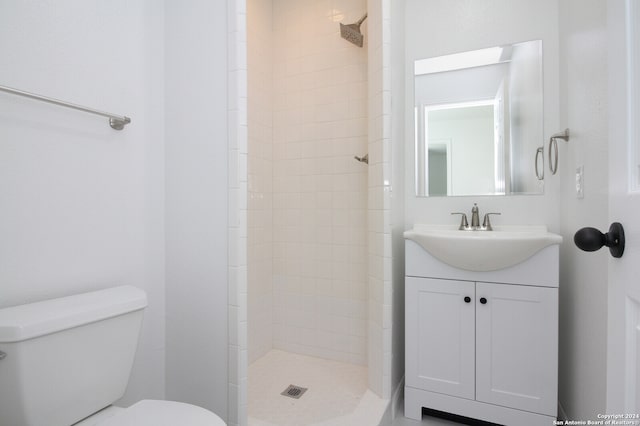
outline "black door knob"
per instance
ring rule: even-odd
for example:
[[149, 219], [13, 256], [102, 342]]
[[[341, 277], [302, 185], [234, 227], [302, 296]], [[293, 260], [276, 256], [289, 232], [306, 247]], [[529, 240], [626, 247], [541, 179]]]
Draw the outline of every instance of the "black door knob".
[[471, 298], [469, 296], [465, 296], [467, 297], [464, 297], [464, 301], [467, 303], [470, 303], [471, 302]]
[[597, 229], [588, 226], [577, 231], [574, 236], [574, 242], [577, 247], [585, 251], [597, 251], [603, 246], [608, 246], [612, 256], [618, 258], [622, 257], [624, 251], [625, 243], [624, 228], [620, 223], [614, 222], [610, 227], [608, 233], [604, 234]]
[[481, 299], [480, 297], [480, 302], [481, 304], [485, 304], [487, 303], [487, 299], [483, 297]]

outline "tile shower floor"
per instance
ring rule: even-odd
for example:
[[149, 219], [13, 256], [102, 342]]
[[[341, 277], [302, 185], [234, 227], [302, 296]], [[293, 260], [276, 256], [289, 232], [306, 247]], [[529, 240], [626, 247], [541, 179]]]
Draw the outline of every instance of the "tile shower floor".
[[[249, 426], [293, 426], [312, 425], [333, 426], [378, 425], [386, 406], [386, 401], [369, 391], [367, 385], [367, 368], [363, 366], [328, 360], [276, 350], [272, 350], [249, 366], [248, 375], [248, 402]], [[280, 394], [291, 384], [309, 389], [298, 400]]]

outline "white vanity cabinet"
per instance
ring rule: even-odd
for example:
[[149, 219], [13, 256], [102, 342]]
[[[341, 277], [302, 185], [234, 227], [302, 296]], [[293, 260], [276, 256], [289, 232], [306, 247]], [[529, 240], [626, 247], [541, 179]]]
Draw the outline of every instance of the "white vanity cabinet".
[[558, 245], [548, 246], [530, 258], [514, 266], [496, 271], [473, 272], [454, 268], [436, 259], [414, 242], [406, 240], [406, 283], [405, 296], [406, 334], [405, 417], [420, 419], [423, 407], [506, 425], [549, 425], [557, 417], [558, 302]]

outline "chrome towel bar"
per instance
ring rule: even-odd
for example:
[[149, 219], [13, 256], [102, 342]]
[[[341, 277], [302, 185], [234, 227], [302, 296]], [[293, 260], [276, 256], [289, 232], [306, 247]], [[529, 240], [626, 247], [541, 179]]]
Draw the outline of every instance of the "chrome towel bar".
[[15, 95], [29, 98], [73, 109], [109, 118], [109, 125], [116, 130], [122, 130], [127, 123], [128, 125], [131, 121], [130, 117], [116, 115], [98, 110], [63, 101], [52, 98], [31, 93], [5, 86], [0, 85], [0, 91]]

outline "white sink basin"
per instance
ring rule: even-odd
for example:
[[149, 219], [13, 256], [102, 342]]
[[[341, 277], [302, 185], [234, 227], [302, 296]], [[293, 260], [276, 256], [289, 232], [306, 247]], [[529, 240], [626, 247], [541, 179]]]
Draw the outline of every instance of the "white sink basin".
[[547, 246], [562, 243], [562, 236], [547, 231], [546, 226], [494, 226], [492, 231], [459, 231], [456, 226], [430, 225], [415, 225], [413, 229], [405, 232], [404, 237], [417, 243], [430, 254], [439, 260], [456, 268], [473, 271], [493, 271], [510, 267], [519, 263], [529, 258]]

